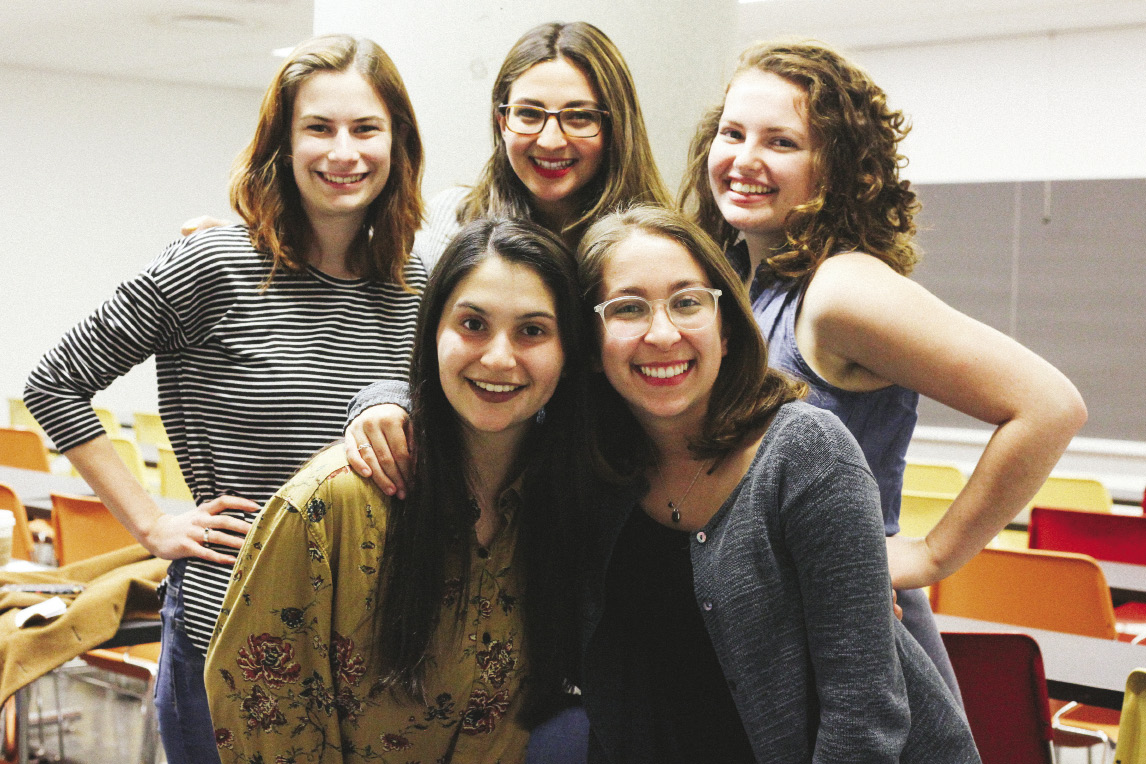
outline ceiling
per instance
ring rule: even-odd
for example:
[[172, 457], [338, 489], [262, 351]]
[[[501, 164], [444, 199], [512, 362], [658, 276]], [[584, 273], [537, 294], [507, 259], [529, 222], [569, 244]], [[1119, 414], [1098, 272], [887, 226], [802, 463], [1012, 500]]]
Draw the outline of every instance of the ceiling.
[[[314, 0], [1, 0], [0, 5], [0, 64], [36, 69], [86, 73], [128, 78], [262, 89], [279, 63], [269, 51], [291, 45], [309, 36], [314, 26]], [[1146, 0], [766, 0], [738, 5], [737, 42], [787, 34], [815, 37], [852, 49], [1089, 29], [1146, 26]], [[436, 13], [440, 40], [466, 39], [472, 4], [463, 14]], [[568, 16], [576, 4], [569, 0], [535, 0], [552, 8], [554, 16]], [[499, 5], [503, 0], [471, 0]], [[709, 3], [734, 0], [696, 0]]]

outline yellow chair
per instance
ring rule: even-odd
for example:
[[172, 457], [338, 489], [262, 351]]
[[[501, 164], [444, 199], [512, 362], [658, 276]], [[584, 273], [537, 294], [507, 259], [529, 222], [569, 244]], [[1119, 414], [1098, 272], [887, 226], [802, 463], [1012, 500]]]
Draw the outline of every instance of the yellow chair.
[[1038, 506], [1107, 512], [1111, 511], [1113, 504], [1112, 498], [1106, 486], [1096, 479], [1085, 478], [1050, 476], [1032, 500], [1031, 506]]
[[121, 428], [118, 420], [114, 413], [107, 408], [97, 407], [93, 406], [93, 409], [100, 421], [105, 431], [109, 436], [116, 437], [121, 436]]
[[[932, 608], [935, 612], [1033, 628], [1113, 640], [1118, 638], [1112, 601], [1105, 577], [1094, 558], [1085, 555], [1059, 552], [985, 549], [952, 575], [932, 586], [930, 593]], [[1088, 746], [1098, 742], [1112, 748], [1118, 733], [1118, 714], [1107, 709], [1052, 701], [1056, 745]]]
[[47, 449], [39, 434], [31, 429], [20, 427], [0, 427], [0, 465], [46, 472], [50, 472], [50, 461]]
[[30, 561], [33, 557], [34, 541], [32, 533], [30, 529], [25, 507], [11, 487], [0, 483], [0, 509], [11, 511], [15, 517], [15, 525], [13, 531], [12, 558]]
[[950, 464], [915, 462], [908, 461], [904, 470], [903, 491], [954, 494], [958, 494], [966, 483], [966, 477], [958, 467]]
[[133, 431], [136, 442], [141, 445], [147, 444], [157, 447], [170, 447], [171, 445], [161, 418], [159, 414], [152, 412], [134, 412], [133, 417]]
[[193, 496], [185, 481], [174, 452], [170, 447], [157, 447], [160, 477], [160, 495], [174, 499], [193, 500]]
[[62, 566], [134, 544], [135, 540], [127, 530], [97, 497], [75, 496], [51, 493], [52, 523], [55, 536], [55, 551], [58, 564]]
[[15, 427], [22, 427], [31, 429], [44, 436], [44, 431], [37, 421], [33, 416], [21, 398], [15, 398], [9, 397], [9, 425]]
[[1127, 682], [1118, 735], [1118, 741], [1114, 756], [1116, 764], [1146, 764], [1146, 669], [1136, 669], [1130, 675]]
[[909, 536], [924, 537], [935, 526], [954, 500], [956, 494], [934, 492], [906, 491], [902, 492], [899, 524], [902, 533]]
[[153, 493], [157, 493], [160, 485], [160, 477], [155, 470], [148, 470], [135, 441], [121, 436], [112, 436], [110, 440], [117, 454], [125, 464], [133, 476], [146, 488]]

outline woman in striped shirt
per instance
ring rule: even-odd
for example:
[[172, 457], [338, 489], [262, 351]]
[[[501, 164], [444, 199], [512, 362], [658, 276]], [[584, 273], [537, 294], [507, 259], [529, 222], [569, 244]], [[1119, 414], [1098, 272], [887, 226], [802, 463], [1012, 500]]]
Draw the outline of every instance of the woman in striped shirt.
[[[385, 52], [370, 41], [341, 35], [320, 37], [299, 45], [283, 64], [264, 97], [254, 138], [237, 163], [231, 184], [231, 202], [247, 224], [213, 228], [175, 242], [139, 276], [122, 284], [114, 295], [48, 353], [29, 377], [24, 398], [39, 422], [119, 520], [156, 556], [172, 560], [164, 606], [164, 649], [156, 700], [164, 746], [170, 763], [219, 761], [202, 678], [204, 654], [225, 592], [234, 555], [251, 525], [243, 517], [259, 508], [308, 456], [340, 434], [347, 400], [368, 381], [406, 378], [418, 304], [426, 276], [419, 260], [408, 257], [421, 216], [422, 146], [413, 110], [400, 75]], [[180, 515], [165, 515], [117, 457], [90, 405], [92, 395], [153, 354], [157, 357], [160, 411], [198, 508]]]

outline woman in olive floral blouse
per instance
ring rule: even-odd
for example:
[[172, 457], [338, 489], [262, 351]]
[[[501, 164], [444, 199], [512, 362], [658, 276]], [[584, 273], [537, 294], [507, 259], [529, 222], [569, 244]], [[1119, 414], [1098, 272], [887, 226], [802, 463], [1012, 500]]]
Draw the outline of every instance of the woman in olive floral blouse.
[[572, 669], [561, 660], [577, 651], [561, 643], [576, 633], [569, 579], [574, 570], [570, 538], [585, 474], [576, 455], [586, 453], [578, 411], [584, 411], [585, 361], [573, 260], [555, 236], [527, 222], [479, 221], [465, 227], [447, 251], [426, 291], [419, 320], [411, 377], [413, 441], [420, 460], [415, 484], [406, 501], [389, 498], [348, 468], [343, 448], [334, 447], [319, 454], [267, 503], [240, 553], [207, 658], [206, 685], [223, 762], [523, 762], [529, 727], [555, 710]]

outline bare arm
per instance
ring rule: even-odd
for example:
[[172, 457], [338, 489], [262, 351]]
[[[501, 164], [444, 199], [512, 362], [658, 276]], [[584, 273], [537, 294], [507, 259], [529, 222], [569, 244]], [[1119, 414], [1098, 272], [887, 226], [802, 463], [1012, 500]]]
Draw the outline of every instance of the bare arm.
[[[251, 526], [249, 522], [218, 514], [225, 509], [237, 509], [256, 513], [260, 507], [250, 500], [232, 496], [223, 496], [199, 506], [195, 510], [176, 515], [165, 514], [132, 475], [117, 454], [106, 436], [101, 436], [66, 451], [67, 457], [112, 513], [150, 553], [164, 559], [195, 557], [223, 564], [234, 564], [235, 557], [205, 547], [203, 529], [211, 529], [211, 544], [238, 549]], [[213, 531], [229, 531], [240, 535], [236, 536]]]
[[1074, 386], [1053, 366], [1009, 337], [954, 310], [919, 285], [899, 275], [875, 258], [861, 254], [844, 254], [826, 260], [808, 288], [797, 324], [797, 342], [803, 355], [828, 382], [848, 390], [874, 390], [892, 383], [908, 388], [997, 427], [968, 482], [945, 515], [925, 539], [889, 538], [889, 557], [894, 586], [908, 588], [928, 585], [951, 574], [983, 548], [1028, 502], [1047, 477], [1072, 438], [1086, 420], [1086, 407]]

